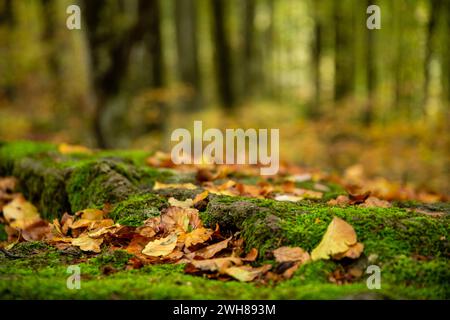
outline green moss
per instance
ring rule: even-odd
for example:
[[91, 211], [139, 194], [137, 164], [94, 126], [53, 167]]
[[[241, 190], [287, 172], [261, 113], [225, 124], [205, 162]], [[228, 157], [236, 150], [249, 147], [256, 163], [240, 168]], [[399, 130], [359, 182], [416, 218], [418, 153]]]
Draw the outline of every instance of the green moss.
[[129, 198], [115, 205], [109, 216], [114, 220], [114, 221], [123, 225], [132, 226], [136, 227], [142, 225], [143, 222], [149, 218], [159, 215], [161, 209], [167, 206], [167, 201], [157, 195], [149, 193], [144, 194], [131, 195]]
[[4, 143], [0, 144], [0, 176], [5, 176], [11, 174], [14, 167], [14, 162], [33, 155], [45, 155], [49, 152], [56, 151], [56, 146], [52, 144], [39, 142], [23, 141], [18, 141], [10, 143]]
[[122, 269], [126, 266], [128, 261], [133, 255], [130, 254], [123, 250], [112, 250], [114, 251], [109, 251], [105, 252], [90, 260], [89, 259], [89, 263], [98, 266], [96, 267], [101, 267], [109, 265], [117, 269]]
[[8, 237], [6, 232], [5, 229], [5, 225], [1, 224], [0, 225], [0, 241], [6, 241]]
[[373, 253], [379, 255], [381, 259], [388, 259], [398, 254], [416, 254], [439, 257], [449, 255], [449, 225], [450, 219], [448, 215], [438, 218], [418, 213], [414, 213], [398, 208], [364, 208], [352, 206], [344, 208], [327, 206], [327, 205], [304, 201], [296, 203], [282, 202], [266, 199], [262, 200], [225, 197], [217, 197], [211, 200], [203, 217], [208, 225], [214, 225], [218, 223], [226, 229], [241, 230], [247, 245], [247, 249], [254, 247], [259, 248], [261, 254], [282, 245], [298, 245], [310, 252], [319, 243], [328, 225], [334, 216], [344, 219], [354, 227], [357, 233], [359, 241], [364, 242], [366, 254]]
[[127, 160], [131, 161], [134, 165], [138, 166], [142, 166], [145, 165], [145, 161], [150, 155], [150, 153], [146, 151], [138, 150], [103, 150], [97, 153], [96, 152], [96, 157], [99, 158], [110, 158], [122, 160]]

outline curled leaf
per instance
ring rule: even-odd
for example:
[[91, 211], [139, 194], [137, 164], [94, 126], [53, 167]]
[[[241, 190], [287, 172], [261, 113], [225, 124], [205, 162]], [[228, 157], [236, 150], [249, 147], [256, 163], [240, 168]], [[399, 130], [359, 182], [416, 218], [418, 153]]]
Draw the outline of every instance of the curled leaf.
[[357, 243], [357, 238], [356, 233], [352, 226], [340, 218], [334, 217], [327, 229], [321, 241], [317, 247], [312, 251], [311, 256], [312, 260], [328, 259], [332, 256], [344, 253], [353, 245]]
[[289, 247], [285, 246], [277, 249], [273, 251], [273, 253], [277, 262], [281, 263], [286, 262], [295, 262], [299, 261], [299, 262], [303, 263], [310, 260], [310, 255], [306, 251], [299, 247]]
[[160, 256], [166, 256], [170, 254], [174, 249], [177, 243], [177, 235], [174, 233], [166, 237], [152, 241], [149, 242], [142, 251], [142, 253], [146, 255], [155, 257]]

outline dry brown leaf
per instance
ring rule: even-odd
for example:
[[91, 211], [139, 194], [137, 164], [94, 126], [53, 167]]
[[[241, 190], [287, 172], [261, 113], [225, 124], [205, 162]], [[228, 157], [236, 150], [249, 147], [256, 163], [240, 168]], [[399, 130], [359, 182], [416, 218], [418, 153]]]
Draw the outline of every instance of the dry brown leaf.
[[372, 207], [376, 207], [387, 208], [391, 207], [391, 204], [387, 201], [379, 199], [376, 197], [370, 196], [363, 203], [358, 206], [363, 207], [368, 207], [368, 208]]
[[175, 207], [171, 206], [162, 213], [161, 218], [161, 225], [165, 230], [169, 232], [179, 230], [177, 231], [186, 232], [189, 230], [189, 225], [193, 230], [202, 226], [201, 221], [198, 215], [198, 210], [191, 208], [185, 208]]
[[209, 259], [219, 252], [227, 248], [229, 243], [232, 238], [233, 237], [230, 237], [226, 239], [217, 243], [213, 244], [201, 249], [194, 252], [189, 253], [186, 258], [192, 259], [196, 257], [200, 257], [204, 259]]
[[343, 253], [347, 251], [349, 247], [357, 243], [357, 238], [356, 233], [352, 226], [340, 218], [334, 217], [327, 229], [321, 241], [317, 247], [312, 251], [311, 256], [312, 260], [327, 259], [331, 256]]
[[186, 199], [185, 201], [181, 201], [176, 199], [172, 197], [171, 196], [168, 200], [169, 204], [172, 206], [183, 208], [191, 208], [194, 204], [193, 200], [191, 199]]
[[258, 250], [256, 248], [252, 248], [242, 260], [247, 262], [251, 262], [255, 261], [258, 255]]
[[203, 227], [195, 229], [194, 230], [190, 232], [185, 234], [184, 239], [184, 243], [187, 248], [191, 247], [190, 246], [202, 243], [208, 240], [212, 235], [214, 231], [212, 229], [208, 229]]
[[20, 229], [22, 230], [40, 220], [39, 214], [35, 206], [29, 202], [21, 195], [20, 195], [15, 198], [9, 203], [3, 207], [3, 214], [6, 220], [11, 227]]
[[273, 251], [273, 253], [277, 262], [281, 263], [286, 262], [295, 262], [300, 261], [298, 262], [304, 263], [310, 260], [310, 256], [308, 252], [299, 247], [289, 247], [285, 246], [277, 249]]
[[23, 230], [22, 231], [22, 237], [27, 241], [37, 241], [42, 240], [51, 234], [51, 227], [49, 223], [43, 220], [39, 220], [34, 223], [28, 226]]
[[161, 256], [166, 256], [170, 254], [175, 248], [177, 243], [177, 236], [174, 232], [166, 237], [152, 241], [149, 242], [142, 251], [142, 253], [148, 256], [156, 257]]
[[91, 251], [97, 253], [101, 252], [101, 251], [100, 247], [103, 242], [103, 238], [92, 238], [88, 236], [90, 235], [84, 234], [80, 236], [79, 237], [72, 240], [72, 245], [80, 247], [81, 250], [86, 251]]
[[191, 265], [197, 269], [204, 271], [208, 271], [212, 272], [217, 271], [222, 271], [234, 265], [238, 265], [236, 266], [242, 265], [242, 262], [240, 258], [232, 257], [223, 257], [225, 258], [220, 258], [201, 260], [193, 260], [188, 264]]
[[259, 268], [253, 268], [250, 266], [234, 266], [224, 269], [224, 273], [242, 282], [249, 282], [260, 276], [270, 270], [271, 266], [272, 265], [266, 265]]
[[348, 205], [350, 201], [347, 195], [341, 195], [336, 198], [337, 199], [332, 199], [327, 202], [328, 205], [334, 205], [343, 206]]
[[346, 257], [351, 259], [355, 259], [359, 258], [364, 249], [364, 245], [361, 243], [357, 242], [357, 243], [349, 247], [349, 249], [343, 253], [333, 255], [333, 259], [339, 260]]

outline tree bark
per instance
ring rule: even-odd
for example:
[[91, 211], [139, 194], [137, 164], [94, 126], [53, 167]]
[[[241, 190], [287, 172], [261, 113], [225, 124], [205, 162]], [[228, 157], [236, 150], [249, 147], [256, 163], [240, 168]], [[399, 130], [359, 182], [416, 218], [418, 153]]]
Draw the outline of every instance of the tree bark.
[[216, 71], [216, 80], [218, 87], [218, 94], [220, 102], [223, 108], [230, 111], [233, 110], [235, 101], [232, 82], [233, 77], [231, 57], [231, 53], [227, 37], [226, 22], [226, 12], [225, 8], [226, 4], [226, 0], [211, 0], [212, 12], [212, 23], [214, 46], [215, 63]]
[[200, 82], [200, 75], [198, 57], [197, 24], [197, 3], [193, 0], [175, 0], [175, 24], [176, 30], [177, 52], [179, 75], [181, 81], [184, 85], [188, 86], [191, 91], [190, 95], [185, 101], [186, 108], [191, 111], [199, 109], [200, 105], [200, 95], [201, 91]]

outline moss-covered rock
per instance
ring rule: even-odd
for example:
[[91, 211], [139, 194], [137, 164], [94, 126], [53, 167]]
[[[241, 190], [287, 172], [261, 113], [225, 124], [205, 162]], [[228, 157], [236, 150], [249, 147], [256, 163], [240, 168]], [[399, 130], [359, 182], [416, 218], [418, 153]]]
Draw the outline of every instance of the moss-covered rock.
[[168, 206], [167, 201], [157, 195], [150, 193], [146, 193], [133, 195], [121, 202], [116, 204], [110, 214], [110, 217], [122, 225], [137, 227], [143, 224], [143, 222], [149, 218], [160, 215], [162, 209]]
[[75, 212], [90, 207], [101, 207], [107, 203], [114, 204], [127, 199], [131, 195], [139, 193], [143, 190], [150, 189], [155, 181], [164, 181], [174, 175], [170, 171], [151, 168], [143, 165], [139, 166], [136, 162], [143, 162], [143, 154], [138, 152], [119, 153], [113, 157], [111, 152], [101, 152], [90, 154], [80, 154], [68, 155], [60, 154], [55, 145], [43, 143], [23, 142], [0, 144], [0, 176], [14, 175], [20, 182], [20, 190], [26, 198], [35, 204], [44, 218], [49, 219], [61, 215], [65, 212]]

